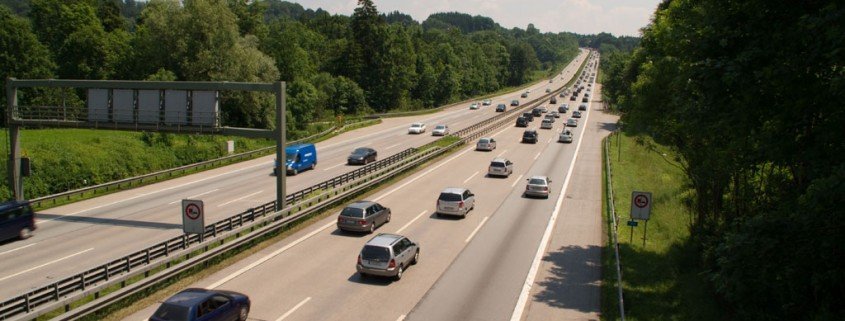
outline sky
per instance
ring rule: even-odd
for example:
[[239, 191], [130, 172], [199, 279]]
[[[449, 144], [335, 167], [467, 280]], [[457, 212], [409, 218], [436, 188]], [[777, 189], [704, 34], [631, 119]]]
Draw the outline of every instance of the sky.
[[[458, 12], [489, 17], [506, 28], [518, 27], [524, 29], [531, 23], [542, 32], [572, 32], [580, 34], [595, 34], [601, 32], [607, 32], [617, 36], [640, 36], [639, 29], [647, 25], [660, 0], [372, 0], [380, 13], [396, 11], [411, 15], [416, 21], [423, 22], [431, 13], [456, 11]], [[357, 4], [357, 0], [287, 0], [301, 4], [304, 7], [314, 9], [321, 8], [333, 14], [351, 15]]]

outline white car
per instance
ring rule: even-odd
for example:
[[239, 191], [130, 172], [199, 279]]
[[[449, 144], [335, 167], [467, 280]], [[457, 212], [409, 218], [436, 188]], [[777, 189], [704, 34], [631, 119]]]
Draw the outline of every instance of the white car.
[[410, 134], [420, 134], [425, 132], [426, 131], [426, 127], [425, 123], [417, 122], [419, 123], [414, 123], [409, 127], [408, 132]]
[[479, 104], [477, 103], [472, 103], [469, 108], [469, 109], [474, 110], [480, 109], [479, 108]]
[[496, 149], [496, 142], [494, 138], [484, 137], [485, 138], [480, 138], [478, 142], [477, 143], [476, 150], [484, 150], [491, 151], [495, 149]]
[[558, 142], [568, 143], [572, 143], [573, 139], [573, 135], [571, 131], [567, 129], [566, 129], [559, 135], [559, 139]]
[[577, 127], [578, 123], [577, 119], [573, 118], [569, 118], [567, 121], [566, 126], [569, 127]]
[[450, 132], [448, 125], [440, 124], [440, 125], [436, 125], [432, 132], [433, 137], [434, 136], [443, 136], [448, 135]]
[[492, 104], [492, 101], [489, 99], [485, 99], [482, 103], [482, 105], [488, 106]]
[[552, 181], [546, 176], [534, 176], [527, 179], [528, 181], [525, 192], [524, 191], [524, 196], [536, 196], [546, 198], [548, 198], [550, 193], [549, 190], [549, 185]]
[[553, 120], [547, 119], [543, 119], [540, 126], [540, 129], [552, 129], [553, 127]]
[[496, 158], [491, 161], [491, 163], [488, 168], [488, 176], [502, 176], [507, 177], [513, 173], [513, 163], [505, 158]]

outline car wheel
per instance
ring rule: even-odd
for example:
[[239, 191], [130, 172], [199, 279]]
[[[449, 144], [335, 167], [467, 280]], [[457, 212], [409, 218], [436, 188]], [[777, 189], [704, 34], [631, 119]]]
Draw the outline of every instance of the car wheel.
[[26, 239], [32, 236], [32, 231], [30, 228], [26, 227], [25, 227], [21, 229], [19, 233], [19, 238], [22, 239]]
[[315, 162], [311, 164], [310, 169], [313, 170], [314, 170], [316, 166], [316, 162]]
[[238, 320], [241, 321], [246, 321], [248, 317], [249, 312], [249, 308], [244, 306], [245, 307], [241, 307], [239, 312], [239, 316]]
[[402, 265], [400, 264], [397, 270], [397, 273], [395, 277], [395, 280], [401, 280], [404, 270]]
[[374, 233], [375, 227], [375, 223], [371, 224], [371, 225], [369, 229], [369, 232], [370, 234]]
[[419, 249], [418, 249], [415, 254], [413, 259], [412, 264], [415, 265], [418, 263], [419, 253], [420, 253]]
[[294, 176], [298, 174], [298, 170], [294, 169], [291, 171], [291, 175]]
[[436, 215], [438, 218], [443, 216], [442, 215], [442, 214], [438, 212], [436, 212]]
[[391, 218], [391, 214], [393, 213], [388, 213], [386, 218], [385, 223], [386, 223], [390, 222]]

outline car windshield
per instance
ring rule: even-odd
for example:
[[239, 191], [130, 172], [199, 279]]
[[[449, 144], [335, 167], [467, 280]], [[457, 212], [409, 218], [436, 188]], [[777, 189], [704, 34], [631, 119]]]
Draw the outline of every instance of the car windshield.
[[445, 126], [443, 125], [439, 125], [435, 127], [435, 129], [440, 130], [445, 129]]
[[388, 249], [384, 247], [368, 245], [365, 245], [362, 251], [362, 259], [366, 260], [385, 261], [389, 260], [390, 256], [390, 253]]
[[410, 126], [414, 128], [422, 127], [422, 124], [418, 123], [415, 123]]
[[359, 149], [355, 149], [352, 153], [354, 155], [363, 155], [368, 154], [368, 149], [364, 148], [357, 148]]
[[461, 195], [452, 193], [441, 193], [438, 200], [447, 201], [453, 202], [457, 201], [461, 201]]
[[296, 153], [286, 153], [286, 160], [289, 161], [295, 161], [296, 157]]
[[172, 321], [189, 321], [189, 309], [186, 307], [164, 303], [157, 309], [153, 315], [153, 317], [158, 318], [165, 320]]
[[363, 209], [359, 208], [358, 208], [346, 207], [348, 208], [344, 208], [340, 214], [341, 216], [350, 217], [360, 218], [363, 217], [363, 213], [364, 213]]
[[546, 183], [544, 179], [537, 178], [533, 178], [529, 180], [529, 185], [546, 185]]

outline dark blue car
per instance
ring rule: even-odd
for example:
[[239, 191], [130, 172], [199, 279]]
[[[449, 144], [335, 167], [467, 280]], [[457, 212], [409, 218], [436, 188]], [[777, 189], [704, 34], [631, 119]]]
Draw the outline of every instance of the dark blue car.
[[246, 321], [250, 308], [250, 300], [246, 295], [232, 291], [199, 289], [193, 288], [184, 290], [169, 298], [160, 306], [149, 320], [154, 321]]

